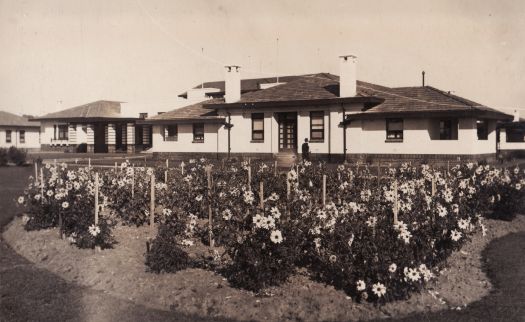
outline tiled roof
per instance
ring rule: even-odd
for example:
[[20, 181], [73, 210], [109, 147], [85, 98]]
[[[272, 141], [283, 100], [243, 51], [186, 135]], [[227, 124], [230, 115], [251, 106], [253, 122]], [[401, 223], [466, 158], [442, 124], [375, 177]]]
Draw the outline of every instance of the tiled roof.
[[145, 122], [152, 121], [175, 120], [223, 120], [224, 118], [218, 116], [215, 110], [205, 109], [202, 105], [212, 103], [217, 100], [215, 99], [209, 100], [186, 106], [170, 111], [157, 115], [147, 118]]
[[[260, 90], [260, 85], [277, 83], [277, 80], [280, 83], [286, 83], [305, 77], [313, 76], [317, 76], [327, 78], [332, 77], [338, 80], [338, 76], [327, 73], [320, 73], [316, 74], [296, 75], [281, 76], [277, 79], [277, 77], [254, 78], [252, 79], [241, 79], [241, 93], [245, 93]], [[197, 85], [192, 89], [197, 89], [202, 87], [207, 88], [214, 88], [219, 90], [219, 92], [211, 93], [207, 94], [215, 97], [224, 95], [225, 87], [225, 81], [212, 81]], [[179, 95], [181, 97], [187, 97], [187, 91]]]
[[27, 117], [19, 116], [8, 112], [2, 111], [0, 111], [0, 126], [4, 126], [25, 127], [38, 127], [41, 125], [37, 122], [30, 122]]
[[[511, 116], [473, 101], [440, 90], [430, 86], [414, 87], [403, 87], [391, 88], [361, 81], [357, 81], [357, 97], [368, 98], [376, 98], [375, 102], [366, 103], [363, 112], [359, 113], [361, 117], [400, 113], [422, 113], [433, 112], [440, 113], [444, 112], [451, 113], [471, 113], [483, 115], [490, 115], [496, 118], [507, 118]], [[328, 73], [321, 73], [308, 75], [279, 77], [279, 80], [282, 84], [261, 90], [258, 85], [262, 79], [253, 79], [240, 82], [243, 89], [241, 99], [234, 104], [243, 104], [271, 103], [275, 101], [276, 105], [288, 102], [308, 101], [315, 105], [315, 100], [322, 100], [327, 101], [339, 99], [339, 77]], [[218, 98], [185, 108], [190, 109], [197, 108], [200, 110], [217, 107], [228, 107], [223, 98]], [[224, 89], [224, 82], [205, 83], [205, 87], [216, 87]], [[268, 78], [268, 83], [275, 82], [276, 78]], [[164, 117], [168, 118], [169, 114], [165, 112]]]
[[39, 120], [50, 119], [78, 119], [101, 118], [118, 118], [122, 117], [120, 111], [121, 113], [121, 102], [101, 100], [94, 102], [75, 107], [70, 108], [56, 112], [47, 114], [43, 116], [35, 118], [33, 118]]

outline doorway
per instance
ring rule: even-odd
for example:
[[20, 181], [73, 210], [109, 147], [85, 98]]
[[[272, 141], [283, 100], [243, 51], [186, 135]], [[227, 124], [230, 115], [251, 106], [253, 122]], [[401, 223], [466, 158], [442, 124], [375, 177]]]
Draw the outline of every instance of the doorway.
[[106, 132], [105, 130], [106, 124], [102, 123], [95, 123], [94, 126], [94, 152], [97, 153], [107, 153], [107, 146], [105, 140]]
[[287, 112], [285, 113], [278, 113], [279, 135], [279, 152], [297, 152], [297, 112]]

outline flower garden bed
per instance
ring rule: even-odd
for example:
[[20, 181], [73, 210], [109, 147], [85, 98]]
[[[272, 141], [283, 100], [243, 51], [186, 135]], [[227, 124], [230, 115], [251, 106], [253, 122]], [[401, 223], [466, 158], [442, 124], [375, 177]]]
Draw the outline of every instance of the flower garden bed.
[[482, 268], [481, 251], [490, 241], [511, 232], [525, 231], [525, 216], [519, 216], [511, 222], [488, 219], [486, 223], [488, 230], [485, 237], [478, 233], [459, 251], [454, 252], [449, 258], [447, 267], [422, 293], [414, 294], [407, 301], [398, 301], [376, 306], [371, 303], [357, 303], [348, 298], [344, 292], [314, 281], [303, 272], [294, 275], [283, 285], [266, 289], [266, 296], [232, 287], [221, 276], [207, 270], [191, 268], [172, 274], [155, 274], [146, 272], [144, 268], [145, 241], [151, 234], [148, 226], [139, 228], [119, 226], [114, 229], [115, 239], [120, 243], [114, 248], [96, 252], [86, 249], [78, 249], [65, 240], [58, 239], [58, 228], [26, 232], [21, 218], [16, 218], [7, 228], [3, 235], [4, 239], [19, 253], [38, 266], [46, 269], [73, 283], [104, 291], [116, 297], [133, 301], [148, 307], [213, 317], [223, 317], [242, 320], [276, 320], [280, 319], [327, 320], [360, 320], [392, 316], [399, 317], [415, 312], [462, 308], [488, 294], [492, 287]]
[[[44, 262], [60, 262], [72, 255], [78, 257], [65, 269], [74, 272], [82, 284], [115, 289], [117, 294], [135, 294], [142, 303], [165, 309], [169, 306], [188, 313], [240, 318], [237, 307], [254, 307], [253, 318], [286, 316], [308, 318], [315, 314], [321, 319], [398, 315], [418, 309], [461, 305], [482, 295], [485, 288], [461, 262], [462, 255], [468, 263], [471, 252], [479, 254], [483, 236], [487, 235], [487, 216], [510, 221], [525, 207], [525, 171], [518, 168], [502, 169], [470, 163], [456, 166], [449, 170], [407, 164], [383, 171], [365, 166], [340, 165], [334, 170], [323, 164], [299, 163], [284, 174], [264, 162], [228, 162], [214, 165], [203, 159], [193, 160], [179, 168], [135, 168], [125, 161], [119, 168], [100, 170], [88, 168], [68, 169], [66, 165], [48, 166], [41, 170], [39, 179], [31, 182], [18, 203], [25, 205], [24, 228], [37, 236], [62, 236], [57, 245], [70, 243], [80, 248], [103, 248], [100, 253], [60, 246], [59, 256], [51, 259], [44, 249], [36, 250], [35, 256], [42, 252]], [[459, 268], [449, 284], [441, 282], [450, 263]], [[490, 220], [496, 234], [512, 230], [508, 224]], [[169, 285], [167, 293], [161, 293], [159, 283]], [[467, 289], [463, 291], [453, 288], [463, 283]], [[519, 216], [516, 226], [523, 227], [523, 219]], [[87, 275], [76, 270], [80, 263]], [[434, 285], [441, 285], [441, 290], [430, 290]], [[131, 273], [118, 276], [127, 271], [126, 265], [130, 266]]]

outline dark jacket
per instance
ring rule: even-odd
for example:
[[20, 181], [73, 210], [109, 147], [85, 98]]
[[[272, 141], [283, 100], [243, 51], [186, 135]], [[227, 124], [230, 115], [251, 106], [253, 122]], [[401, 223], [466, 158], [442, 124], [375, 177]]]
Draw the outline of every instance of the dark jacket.
[[309, 154], [309, 144], [306, 142], [302, 144], [302, 154], [306, 156], [310, 155]]

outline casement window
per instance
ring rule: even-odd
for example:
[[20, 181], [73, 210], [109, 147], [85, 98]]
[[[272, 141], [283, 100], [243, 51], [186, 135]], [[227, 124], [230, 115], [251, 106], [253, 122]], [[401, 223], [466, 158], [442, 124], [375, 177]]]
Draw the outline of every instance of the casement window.
[[20, 129], [19, 134], [20, 143], [23, 143], [21, 144], [25, 143], [25, 130], [21, 130]]
[[506, 142], [513, 143], [525, 142], [525, 129], [517, 128], [507, 128], [506, 130], [505, 128], [506, 136]]
[[193, 142], [197, 142], [199, 143], [204, 142], [204, 124], [202, 123], [195, 123], [197, 124], [193, 124]]
[[10, 130], [6, 130], [6, 143], [11, 143], [12, 141], [12, 131]]
[[310, 141], [313, 142], [323, 142], [324, 140], [324, 111], [311, 111], [310, 114]]
[[488, 126], [488, 121], [486, 120], [477, 120], [477, 134], [478, 140], [488, 140], [488, 133], [489, 135]]
[[164, 141], [177, 141], [178, 137], [178, 127], [175, 123], [175, 125], [166, 125], [164, 128]]
[[58, 140], [68, 140], [68, 126], [66, 125], [58, 125]]
[[252, 116], [252, 141], [264, 141], [264, 113], [252, 113], [251, 118]]
[[456, 120], [449, 119], [447, 120], [439, 120], [439, 139], [442, 140], [457, 140], [458, 138], [458, 121]]
[[386, 138], [387, 140], [396, 141], [402, 141], [403, 139], [403, 119], [386, 119]]

